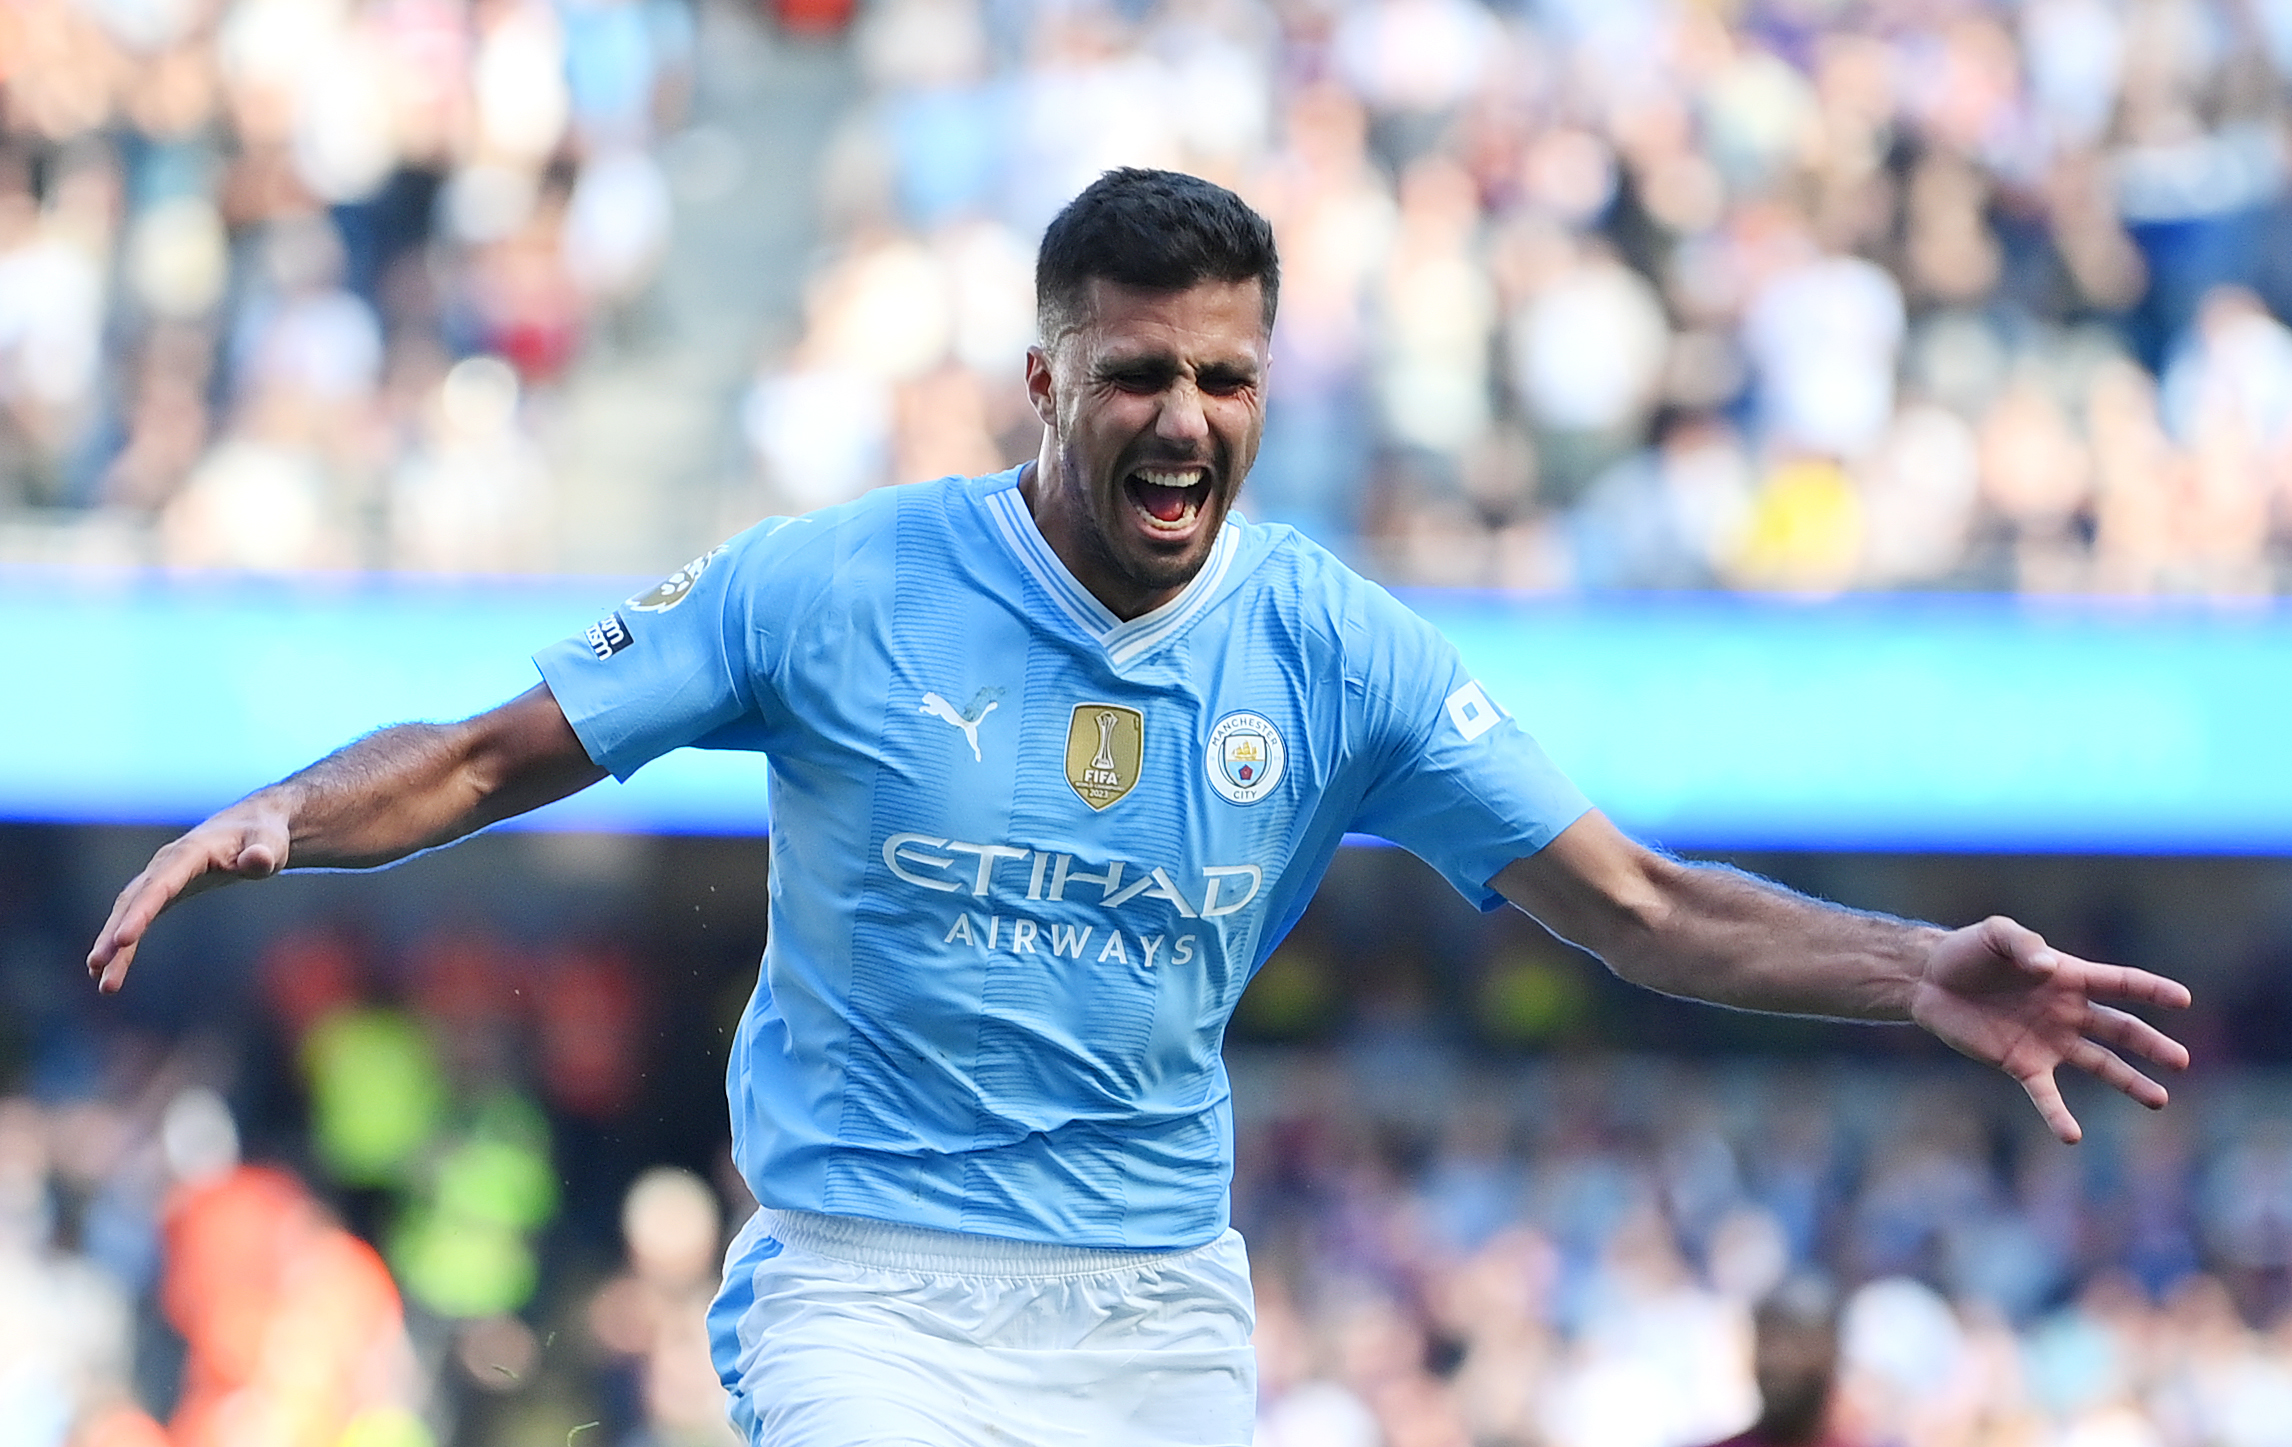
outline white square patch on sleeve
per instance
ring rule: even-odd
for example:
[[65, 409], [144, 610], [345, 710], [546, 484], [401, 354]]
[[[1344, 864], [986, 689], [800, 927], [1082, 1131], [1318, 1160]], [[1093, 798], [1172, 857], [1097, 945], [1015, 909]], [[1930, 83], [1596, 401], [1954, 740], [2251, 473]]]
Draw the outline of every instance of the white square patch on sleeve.
[[1466, 742], [1471, 742], [1495, 726], [1503, 714], [1491, 701], [1477, 682], [1469, 681], [1445, 699], [1446, 712]]

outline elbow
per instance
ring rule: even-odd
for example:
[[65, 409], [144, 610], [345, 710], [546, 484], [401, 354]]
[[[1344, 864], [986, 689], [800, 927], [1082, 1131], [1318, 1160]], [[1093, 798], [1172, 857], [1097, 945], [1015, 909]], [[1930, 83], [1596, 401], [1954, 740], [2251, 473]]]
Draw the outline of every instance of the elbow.
[[480, 719], [453, 724], [428, 725], [431, 764], [418, 787], [411, 788], [399, 799], [404, 815], [403, 831], [414, 850], [436, 847], [492, 822], [500, 799], [515, 783], [515, 760], [495, 734], [482, 727]]
[[486, 825], [561, 798], [604, 778], [607, 771], [593, 762], [546, 690], [537, 689], [522, 699], [459, 725], [463, 735], [457, 740], [456, 791], [463, 814], [459, 832]]
[[1648, 851], [1627, 879], [1618, 882], [1603, 903], [1597, 941], [1587, 942], [1611, 972], [1627, 982], [1659, 990], [1667, 990], [1664, 966], [1675, 954], [1669, 943], [1679, 918], [1677, 876], [1685, 876], [1688, 866]]
[[459, 762], [453, 782], [454, 816], [448, 838], [482, 827], [517, 811], [513, 803], [524, 777], [515, 760], [499, 748], [474, 747]]
[[1504, 895], [1562, 939], [1597, 956], [1617, 976], [1636, 983], [1651, 983], [1650, 972], [1659, 972], [1669, 952], [1668, 942], [1681, 926], [1681, 905], [1692, 868], [1638, 844], [1594, 811], [1579, 819], [1538, 853], [1513, 862], [1494, 882]]

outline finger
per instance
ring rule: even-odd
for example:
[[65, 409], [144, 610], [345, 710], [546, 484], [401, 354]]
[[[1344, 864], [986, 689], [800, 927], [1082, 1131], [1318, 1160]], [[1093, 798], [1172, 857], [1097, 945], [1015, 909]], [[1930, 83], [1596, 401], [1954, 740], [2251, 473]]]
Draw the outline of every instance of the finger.
[[212, 867], [212, 860], [201, 850], [163, 850], [120, 894], [105, 928], [90, 955], [90, 971], [100, 970], [99, 989], [116, 992], [137, 947], [153, 920], [198, 876]]
[[2020, 1078], [2020, 1082], [2041, 1117], [2057, 1138], [2066, 1144], [2077, 1144], [2082, 1138], [2081, 1127], [2064, 1102], [2050, 1069], [2044, 1069]]
[[2070, 1063], [2150, 1109], [2160, 1109], [2169, 1101], [2169, 1094], [2162, 1085], [2138, 1071], [2106, 1047], [2089, 1040], [2081, 1040], [2069, 1050], [2065, 1058]]
[[206, 871], [208, 864], [204, 858], [178, 856], [171, 860], [157, 861], [140, 877], [131, 897], [123, 898], [120, 916], [112, 933], [121, 943], [132, 944], [139, 942], [157, 916], [180, 894], [191, 879]]
[[2123, 1011], [2088, 1001], [2088, 1018], [2082, 1034], [2121, 1050], [2129, 1051], [2159, 1065], [2176, 1070], [2186, 1069], [2191, 1059], [2185, 1046], [2144, 1021]]
[[143, 916], [146, 879], [139, 875], [115, 902], [112, 918], [100, 934], [88, 958], [89, 973], [95, 977], [99, 991], [111, 994], [119, 989], [133, 960], [149, 917]]
[[103, 969], [97, 981], [98, 992], [109, 994], [119, 992], [139, 947], [133, 941], [122, 946]]
[[2191, 994], [2187, 987], [2178, 981], [2143, 970], [2064, 957], [2079, 972], [2087, 995], [2171, 1008], [2184, 1008], [2190, 1004]]
[[152, 870], [148, 868], [125, 887], [115, 901], [112, 911], [90, 952], [88, 963], [91, 975], [109, 966], [122, 949], [132, 951], [158, 912], [152, 900], [155, 885]]
[[119, 892], [90, 952], [87, 963], [91, 975], [97, 973], [115, 954], [119, 944], [116, 933], [122, 917], [133, 898], [144, 882], [145, 874], [139, 874]]

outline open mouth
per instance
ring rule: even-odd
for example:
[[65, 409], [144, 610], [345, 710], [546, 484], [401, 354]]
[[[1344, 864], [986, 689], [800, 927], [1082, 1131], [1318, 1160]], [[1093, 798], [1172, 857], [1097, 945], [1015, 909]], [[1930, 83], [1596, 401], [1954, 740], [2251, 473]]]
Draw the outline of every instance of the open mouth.
[[1199, 468], [1169, 469], [1148, 467], [1135, 470], [1125, 478], [1125, 488], [1135, 508], [1141, 514], [1149, 532], [1175, 536], [1189, 531], [1195, 521], [1208, 494], [1208, 472]]

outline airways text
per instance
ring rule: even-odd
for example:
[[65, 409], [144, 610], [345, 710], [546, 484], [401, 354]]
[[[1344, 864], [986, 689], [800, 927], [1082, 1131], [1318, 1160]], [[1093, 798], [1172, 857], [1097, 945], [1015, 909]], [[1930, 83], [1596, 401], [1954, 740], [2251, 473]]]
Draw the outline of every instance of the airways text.
[[1199, 945], [1199, 935], [1182, 933], [1174, 941], [1164, 934], [1130, 934], [1093, 925], [1048, 924], [1029, 918], [959, 913], [945, 933], [940, 943], [970, 945], [988, 953], [1043, 954], [1099, 963], [1115, 962], [1150, 969], [1161, 963], [1180, 967], [1194, 962]]

